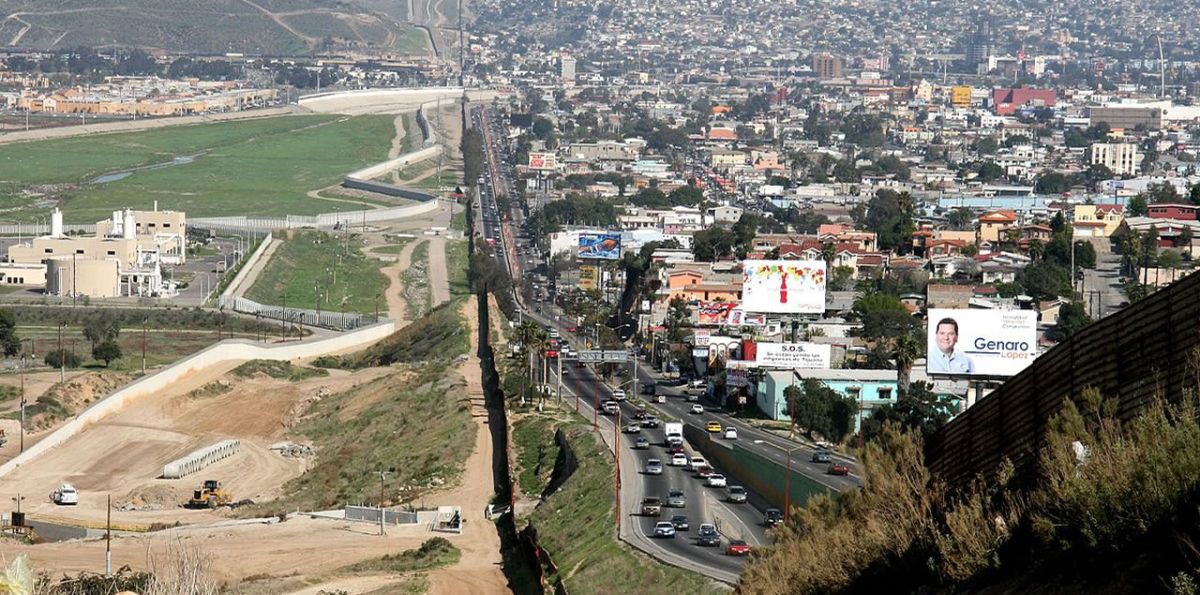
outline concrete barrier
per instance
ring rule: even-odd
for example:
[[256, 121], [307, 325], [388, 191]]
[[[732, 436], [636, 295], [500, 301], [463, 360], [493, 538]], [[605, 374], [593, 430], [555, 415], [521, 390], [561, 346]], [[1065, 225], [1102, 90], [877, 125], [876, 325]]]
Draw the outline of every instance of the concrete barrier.
[[[233, 279], [219, 297], [223, 299], [229, 298], [239, 291], [238, 289], [245, 281], [258, 261], [260, 260], [270, 244], [275, 241], [272, 236], [268, 235], [259, 244], [254, 251], [250, 254]], [[243, 292], [249, 288], [243, 288]], [[206, 294], [205, 299], [209, 297]]]
[[201, 470], [213, 463], [224, 459], [237, 453], [240, 449], [240, 441], [235, 439], [221, 441], [213, 445], [192, 452], [185, 456], [168, 463], [163, 467], [162, 477], [166, 479], [178, 479], [190, 474]]
[[326, 338], [267, 346], [251, 340], [232, 339], [219, 342], [168, 367], [134, 381], [97, 402], [24, 452], [0, 466], [0, 478], [62, 443], [88, 427], [139, 399], [165, 390], [185, 376], [220, 364], [260, 359], [287, 361], [329, 354], [367, 346], [387, 337], [395, 331], [395, 322], [386, 321], [351, 332]]
[[346, 174], [345, 178], [352, 178], [368, 180], [381, 176], [389, 172], [405, 166], [436, 157], [441, 151], [440, 145], [434, 145], [415, 151], [400, 155], [395, 158], [363, 168], [359, 170]]

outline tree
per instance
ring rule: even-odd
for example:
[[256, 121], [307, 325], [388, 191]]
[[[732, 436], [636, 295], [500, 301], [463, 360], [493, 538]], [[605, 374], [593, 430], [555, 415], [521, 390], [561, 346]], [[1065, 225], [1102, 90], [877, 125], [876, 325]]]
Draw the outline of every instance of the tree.
[[830, 277], [829, 288], [833, 291], [848, 291], [853, 290], [855, 283], [853, 276], [855, 271], [853, 267], [843, 265], [834, 268]]
[[948, 223], [954, 230], [963, 231], [973, 229], [976, 218], [973, 212], [967, 208], [960, 207], [951, 211], [948, 217]]
[[1072, 283], [1068, 269], [1046, 259], [1045, 259], [1028, 264], [1020, 275], [1020, 283], [1025, 289], [1027, 294], [1039, 301], [1052, 299], [1062, 296], [1069, 296], [1072, 292]]
[[988, 137], [977, 140], [975, 147], [976, 152], [982, 155], [990, 155], [996, 153], [999, 146], [998, 141], [994, 138]]
[[1194, 239], [1194, 234], [1191, 228], [1187, 226], [1184, 226], [1181, 232], [1176, 243], [1176, 247], [1183, 248], [1189, 255], [1191, 252], [1192, 246]]
[[817, 433], [834, 442], [839, 442], [853, 429], [854, 417], [859, 406], [854, 400], [830, 388], [818, 380], [812, 379], [805, 379], [802, 385], [789, 386], [783, 391], [788, 403], [788, 410], [795, 424], [811, 433]]
[[912, 316], [905, 305], [894, 295], [877, 292], [871, 292], [858, 297], [854, 303], [852, 312], [862, 325], [861, 331], [862, 336], [873, 339], [881, 339], [901, 336], [909, 331], [915, 324]]
[[683, 329], [690, 327], [691, 323], [692, 312], [686, 299], [681, 296], [676, 296], [670, 300], [668, 307], [668, 313], [665, 323], [668, 341], [675, 342], [683, 341]]
[[723, 227], [714, 227], [696, 232], [693, 236], [693, 254], [697, 261], [714, 262], [719, 258], [725, 256], [731, 256], [737, 239], [733, 232]]
[[72, 351], [65, 350], [53, 350], [45, 354], [44, 359], [45, 365], [55, 368], [65, 367], [72, 368], [77, 368], [81, 364], [78, 358]]
[[912, 369], [917, 359], [923, 356], [925, 351], [921, 336], [912, 328], [910, 331], [896, 337], [892, 353], [895, 360], [898, 372], [898, 398], [902, 400], [907, 398], [910, 388], [909, 383]]
[[15, 318], [11, 311], [4, 309], [0, 309], [0, 348], [2, 348], [4, 355], [11, 357], [19, 353], [21, 349], [21, 343], [16, 331], [16, 323]]
[[890, 189], [885, 188], [877, 191], [874, 197], [868, 203], [864, 219], [865, 228], [877, 233], [879, 245], [882, 250], [891, 250], [911, 241], [911, 235], [915, 228], [912, 218], [912, 210], [914, 202], [908, 192], [898, 193]]
[[672, 191], [668, 197], [669, 204], [673, 206], [684, 206], [693, 207], [699, 204], [704, 198], [703, 192], [698, 188], [689, 184], [685, 184]]
[[1130, 199], [1126, 211], [1129, 216], [1146, 216], [1148, 213], [1148, 202], [1144, 193], [1140, 193]]
[[91, 342], [93, 351], [99, 343], [115, 341], [119, 335], [120, 331], [120, 324], [118, 318], [100, 311], [88, 318], [84, 323], [82, 331], [85, 338]]
[[642, 207], [656, 209], [662, 209], [669, 208], [671, 204], [666, 195], [659, 189], [655, 187], [646, 187], [630, 198], [630, 202], [637, 206]]
[[1059, 342], [1063, 341], [1073, 336], [1080, 330], [1091, 324], [1092, 320], [1088, 315], [1083, 304], [1077, 301], [1073, 301], [1064, 305], [1060, 308], [1056, 325], [1046, 331], [1047, 338]]
[[534, 137], [545, 140], [549, 138], [554, 133], [554, 124], [549, 119], [542, 117], [538, 117], [533, 121], [532, 132]]
[[936, 432], [947, 423], [956, 410], [954, 402], [934, 393], [932, 384], [925, 382], [915, 382], [910, 388], [907, 398], [898, 399], [896, 403], [874, 408], [870, 417], [863, 422], [862, 429], [865, 440], [871, 441], [880, 436], [885, 425], [889, 423], [920, 431], [923, 436], [927, 438]]
[[1064, 174], [1054, 171], [1043, 171], [1037, 178], [1035, 182], [1035, 191], [1044, 194], [1056, 194], [1066, 192], [1071, 188], [1071, 180]]
[[109, 340], [100, 343], [92, 349], [93, 358], [104, 361], [106, 367], [109, 367], [111, 362], [122, 357], [122, 352], [118, 344], [114, 341]]

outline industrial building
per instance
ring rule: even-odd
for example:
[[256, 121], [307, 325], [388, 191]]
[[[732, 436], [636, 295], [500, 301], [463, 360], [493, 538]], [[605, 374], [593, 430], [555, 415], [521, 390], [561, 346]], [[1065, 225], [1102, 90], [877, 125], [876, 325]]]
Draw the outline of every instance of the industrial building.
[[115, 210], [111, 219], [97, 222], [95, 236], [69, 236], [63, 233], [63, 215], [57, 208], [51, 215], [50, 234], [9, 247], [7, 262], [0, 264], [0, 283], [13, 285], [43, 286], [48, 295], [104, 298], [126, 296], [167, 297], [176, 294], [175, 283], [164, 278], [162, 266], [186, 263], [186, 218], [184, 213], [171, 211], [157, 211], [157, 204], [154, 211]]

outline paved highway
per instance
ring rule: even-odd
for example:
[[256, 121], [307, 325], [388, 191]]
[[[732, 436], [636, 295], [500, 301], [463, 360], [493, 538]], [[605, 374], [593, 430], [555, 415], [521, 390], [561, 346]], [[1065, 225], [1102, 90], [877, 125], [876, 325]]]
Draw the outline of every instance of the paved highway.
[[[602, 436], [611, 448], [616, 440], [620, 463], [622, 539], [662, 560], [729, 583], [737, 583], [744, 559], [724, 554], [729, 539], [745, 540], [752, 546], [766, 545], [771, 540], [763, 523], [763, 512], [769, 505], [756, 494], [751, 494], [747, 504], [735, 504], [725, 501], [726, 489], [704, 487], [703, 480], [683, 468], [671, 467], [662, 428], [644, 429], [641, 433], [653, 444], [646, 450], [634, 450], [635, 434], [618, 433], [618, 424], [634, 421], [635, 405], [627, 402], [620, 407], [620, 417], [595, 414], [594, 406], [612, 398], [612, 389], [597, 378], [592, 368], [565, 361], [563, 383], [565, 399], [577, 399], [581, 414], [596, 421]], [[485, 108], [474, 108], [472, 112], [472, 125], [483, 132], [487, 164], [480, 190], [480, 219], [484, 236], [494, 242], [493, 255], [520, 280], [534, 262], [522, 262], [517, 245], [496, 204], [497, 192], [511, 192], [510, 182], [500, 166], [496, 153], [503, 150], [498, 141], [500, 130]], [[687, 504], [679, 509], [664, 508], [660, 517], [640, 516], [642, 499], [648, 497], [666, 498], [671, 488], [683, 489]], [[671, 519], [675, 515], [688, 515], [689, 530], [681, 531], [675, 539], [653, 539], [654, 523]], [[695, 535], [702, 522], [718, 525], [722, 538], [720, 547], [703, 547], [696, 545]], [[526, 312], [542, 324], [552, 324], [550, 315], [543, 311], [541, 303], [527, 306]], [[650, 458], [657, 458], [664, 463], [664, 473], [655, 476], [642, 473]], [[509, 215], [512, 221], [521, 221], [521, 211], [515, 208]], [[566, 338], [565, 325], [558, 324], [559, 331]], [[667, 409], [668, 415], [684, 418]], [[730, 486], [739, 484], [730, 476]], [[688, 457], [697, 453], [688, 448]]]

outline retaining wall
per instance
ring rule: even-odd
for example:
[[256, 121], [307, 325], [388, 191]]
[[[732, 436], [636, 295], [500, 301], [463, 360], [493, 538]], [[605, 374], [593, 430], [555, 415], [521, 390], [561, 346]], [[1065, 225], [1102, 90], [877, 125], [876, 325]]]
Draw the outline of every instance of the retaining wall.
[[[237, 274], [222, 293], [220, 298], [225, 299], [234, 295], [234, 294], [249, 275], [251, 271], [262, 257], [271, 243], [276, 240], [272, 236], [268, 235], [259, 244], [256, 248], [249, 256], [239, 270]], [[240, 293], [244, 293], [246, 287]], [[205, 299], [209, 297], [206, 294]]]
[[[708, 459], [727, 471], [752, 492], [761, 496], [774, 506], [783, 509], [786, 493], [793, 507], [804, 507], [811, 496], [820, 493], [832, 493], [831, 489], [807, 477], [794, 469], [790, 476], [790, 491], [784, 487], [788, 476], [786, 468], [735, 443], [731, 445], [712, 440], [711, 434], [702, 428], [684, 423], [684, 434], [689, 443]], [[793, 458], [793, 468], [800, 462]]]
[[21, 454], [0, 466], [0, 478], [47, 451], [63, 443], [86, 428], [138, 399], [163, 391], [186, 375], [221, 364], [259, 359], [286, 361], [340, 352], [374, 343], [395, 332], [394, 322], [386, 321], [352, 332], [327, 338], [268, 346], [244, 339], [234, 339], [222, 341], [157, 372], [141, 378], [119, 389], [90, 407]]
[[400, 155], [395, 158], [346, 174], [346, 178], [369, 179], [375, 178], [405, 166], [436, 157], [441, 151], [441, 146], [435, 145]]
[[365, 222], [387, 221], [407, 218], [434, 211], [439, 208], [438, 201], [428, 200], [419, 204], [368, 210], [326, 213], [315, 216], [251, 217], [242, 216], [199, 218], [189, 221], [189, 227], [219, 231], [249, 231], [262, 232], [283, 229], [318, 228], [329, 228], [338, 225], [356, 225]]

